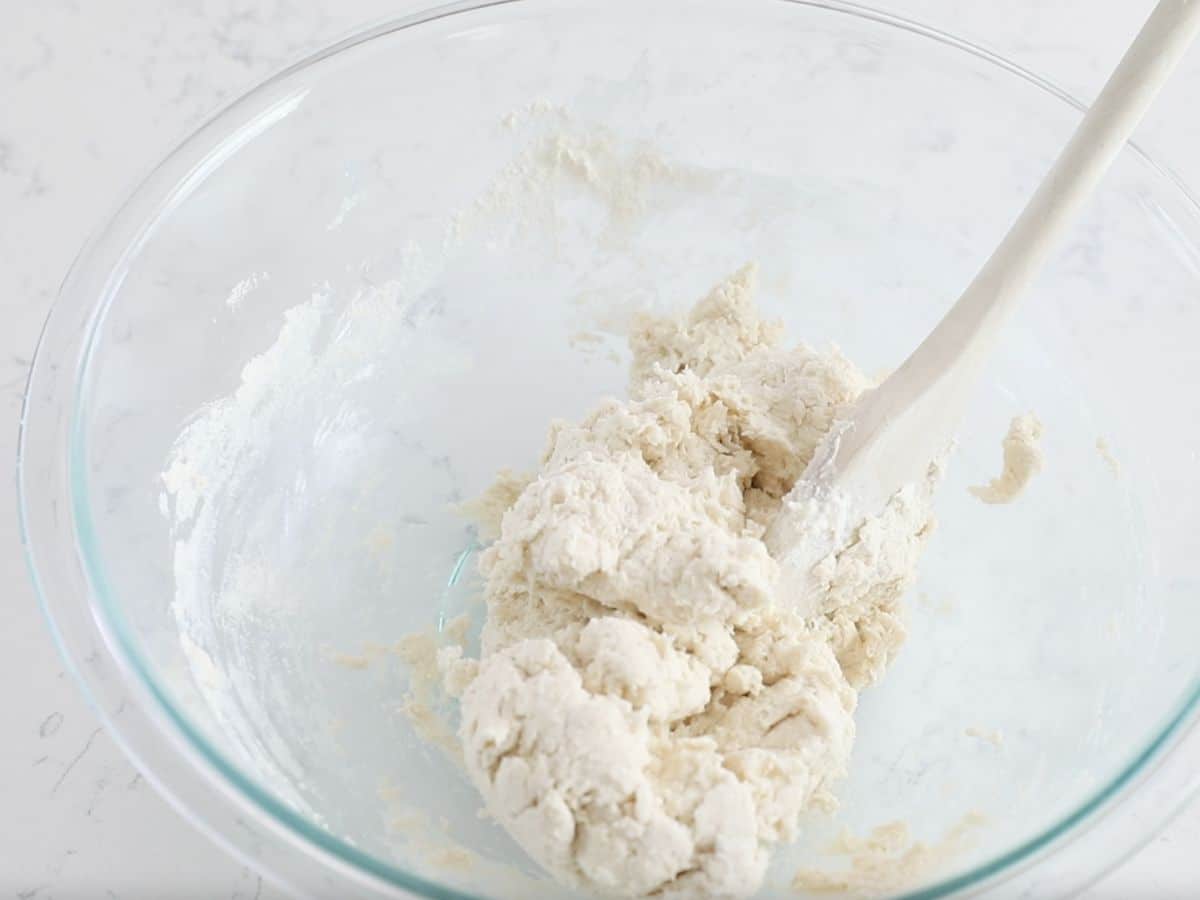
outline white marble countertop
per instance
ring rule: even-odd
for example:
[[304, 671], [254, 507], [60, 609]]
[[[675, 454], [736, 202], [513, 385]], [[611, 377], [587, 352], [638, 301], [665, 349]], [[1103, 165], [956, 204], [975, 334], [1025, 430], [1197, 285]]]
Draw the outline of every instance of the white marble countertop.
[[[108, 0], [102, 3], [49, 0], [10, 6], [0, 37], [0, 416], [0, 466], [12, 472], [20, 399], [30, 355], [51, 300], [78, 246], [135, 179], [210, 112], [292, 58], [394, 8], [387, 0]], [[274, 890], [202, 837], [150, 789], [96, 723], [52, 646], [28, 581], [18, 546], [12, 476], [0, 479], [0, 569], [5, 611], [0, 633], [0, 710], [5, 726], [0, 748], [0, 897], [30, 898], [271, 897]], [[1091, 97], [1152, 5], [1151, 0], [1017, 0], [1008, 4], [958, 3], [947, 0], [884, 0], [883, 7], [971, 38], [1051, 78], [1081, 97]], [[1197, 803], [1140, 853], [1085, 894], [1089, 899], [1200, 897], [1200, 809]], [[1138, 135], [1193, 185], [1200, 185], [1200, 48], [1196, 49]]]

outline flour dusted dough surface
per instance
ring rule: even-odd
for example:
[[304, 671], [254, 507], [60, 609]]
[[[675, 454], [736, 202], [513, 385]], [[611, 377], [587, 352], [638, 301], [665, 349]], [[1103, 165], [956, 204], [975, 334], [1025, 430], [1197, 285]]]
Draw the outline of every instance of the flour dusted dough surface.
[[[503, 475], [481, 506], [493, 523], [502, 508], [497, 538], [481, 557], [488, 613], [481, 660], [464, 659], [457, 647], [443, 651], [440, 661], [449, 688], [461, 697], [461, 737], [466, 767], [491, 812], [538, 862], [570, 885], [616, 895], [747, 896], [761, 886], [771, 844], [796, 838], [801, 811], [831, 802], [829, 788], [844, 772], [853, 741], [857, 692], [878, 678], [905, 636], [898, 605], [931, 524], [925, 490], [897, 495], [880, 517], [864, 523], [847, 545], [820, 562], [819, 598], [781, 596], [778, 567], [761, 537], [823, 436], [870, 382], [839, 353], [783, 345], [780, 325], [760, 319], [753, 302], [754, 271], [748, 266], [718, 286], [683, 319], [642, 318], [631, 337], [634, 358], [629, 400], [605, 400], [581, 423], [554, 422], [536, 478]], [[796, 609], [820, 610], [806, 619]]]

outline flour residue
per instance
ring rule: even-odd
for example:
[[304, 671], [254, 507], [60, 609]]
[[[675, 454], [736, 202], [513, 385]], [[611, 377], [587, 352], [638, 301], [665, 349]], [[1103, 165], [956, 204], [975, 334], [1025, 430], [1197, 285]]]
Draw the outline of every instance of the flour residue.
[[232, 288], [225, 301], [227, 306], [232, 309], [236, 309], [252, 293], [263, 283], [271, 279], [268, 271], [258, 271], [252, 273], [240, 281]]
[[486, 883], [493, 889], [503, 889], [507, 895], [536, 900], [553, 896], [553, 886], [548, 880], [531, 877], [512, 866], [487, 857], [463, 845], [450, 834], [449, 826], [443, 817], [436, 819], [424, 808], [413, 805], [396, 785], [387, 780], [378, 790], [389, 834], [415, 850], [414, 858], [429, 876], [459, 879], [468, 878], [472, 884]]
[[863, 838], [845, 830], [829, 848], [829, 852], [845, 858], [845, 867], [838, 869], [801, 869], [793, 878], [793, 889], [815, 895], [836, 894], [843, 896], [871, 898], [887, 895], [924, 880], [944, 869], [973, 847], [980, 827], [986, 823], [986, 818], [977, 812], [970, 812], [938, 841], [930, 844], [915, 839], [908, 824], [900, 820], [878, 826]]
[[978, 726], [968, 726], [964, 732], [965, 735], [987, 743], [998, 749], [1003, 746], [1004, 740], [1003, 732], [997, 729], [991, 729]]
[[718, 182], [720, 173], [666, 159], [651, 143], [622, 141], [605, 128], [578, 122], [566, 111], [548, 104], [534, 104], [526, 112], [506, 118], [508, 128], [537, 124], [536, 132], [526, 147], [518, 152], [473, 204], [451, 218], [450, 237], [457, 241], [501, 217], [522, 231], [539, 230], [551, 236], [572, 224], [561, 206], [566, 199], [589, 198], [602, 215], [601, 240], [617, 240], [647, 214], [685, 201]]
[[1121, 473], [1121, 466], [1119, 461], [1112, 452], [1110, 445], [1107, 439], [1103, 437], [1098, 437], [1095, 442], [1095, 447], [1103, 462], [1107, 466], [1114, 477], [1119, 477]]

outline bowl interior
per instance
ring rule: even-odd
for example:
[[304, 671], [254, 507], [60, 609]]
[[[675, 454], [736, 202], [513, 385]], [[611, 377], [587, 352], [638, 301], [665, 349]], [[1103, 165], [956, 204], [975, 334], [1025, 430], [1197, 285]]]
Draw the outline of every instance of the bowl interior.
[[[478, 626], [477, 535], [454, 506], [482, 490], [500, 467], [531, 468], [553, 417], [576, 417], [625, 386], [624, 326], [635, 310], [682, 310], [743, 262], [759, 262], [761, 305], [799, 341], [838, 344], [869, 373], [894, 367], [947, 307], [1003, 232], [1079, 117], [1068, 103], [994, 62], [931, 36], [848, 11], [784, 2], [524, 2], [470, 10], [391, 30], [274, 80], [215, 122], [157, 176], [173, 187], [141, 196], [147, 228], [116, 267], [83, 371], [71, 461], [83, 554], [101, 587], [97, 610], [206, 752], [359, 853], [458, 891], [493, 896], [556, 895], [500, 830], [477, 817], [478, 799], [444, 744], [441, 718], [418, 729], [400, 707], [413, 676], [392, 645], [466, 611]], [[969, 841], [910, 886], [931, 888], [956, 873], [990, 874], [1024, 844], [1048, 840], [1077, 812], [1113, 786], [1195, 694], [1197, 446], [1200, 418], [1171, 399], [1200, 389], [1194, 336], [1200, 328], [1200, 217], [1182, 190], [1136, 151], [1127, 150], [1014, 323], [973, 404], [938, 502], [940, 525], [909, 603], [911, 636], [892, 672], [861, 698], [858, 743], [836, 814], [813, 817], [802, 843], [777, 855], [766, 894], [779, 894], [799, 866], [838, 865], [827, 841], [843, 827], [859, 833], [900, 818], [921, 838], [936, 842], [975, 812], [986, 818]], [[1012, 506], [984, 507], [965, 489], [996, 474], [1007, 420], [1028, 410], [1044, 421], [1047, 469]]]

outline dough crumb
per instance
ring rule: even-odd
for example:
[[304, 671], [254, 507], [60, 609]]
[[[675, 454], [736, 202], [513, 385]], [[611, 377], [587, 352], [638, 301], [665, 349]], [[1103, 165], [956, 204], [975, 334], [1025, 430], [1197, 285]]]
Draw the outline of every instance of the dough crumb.
[[917, 597], [917, 603], [922, 607], [941, 616], [950, 617], [958, 611], [958, 604], [954, 598], [946, 596], [935, 598], [927, 592], [921, 592]]
[[1001, 747], [1004, 741], [1004, 737], [1001, 731], [993, 729], [986, 729], [976, 726], [969, 726], [964, 732], [966, 736], [978, 739], [986, 742], [997, 748]]
[[452, 760], [461, 765], [463, 761], [462, 746], [456, 735], [447, 703], [449, 697], [456, 696], [449, 688], [458, 687], [474, 670], [470, 662], [457, 659], [457, 676], [449, 672], [455, 665], [454, 657], [449, 657], [443, 666], [443, 656], [448, 653], [462, 655], [462, 646], [454, 635], [463, 633], [470, 620], [464, 615], [450, 621], [444, 633], [452, 641], [447, 647], [440, 646], [437, 635], [431, 632], [421, 632], [407, 635], [396, 643], [394, 650], [408, 668], [410, 686], [401, 699], [400, 710], [423, 740], [441, 750]]
[[814, 894], [839, 894], [857, 897], [873, 897], [894, 892], [924, 879], [948, 865], [956, 857], [970, 850], [976, 839], [975, 832], [987, 819], [977, 812], [970, 812], [937, 843], [927, 844], [914, 839], [907, 823], [896, 821], [874, 828], [867, 837], [858, 837], [845, 830], [828, 850], [847, 859], [846, 868], [836, 870], [800, 869], [793, 879], [793, 889]]
[[436, 823], [421, 807], [409, 805], [400, 790], [393, 783], [385, 782], [378, 790], [385, 812], [386, 826], [393, 837], [408, 844], [417, 851], [416, 858], [421, 865], [448, 873], [467, 873], [487, 879], [487, 883], [495, 887], [504, 886], [506, 895], [526, 897], [543, 896], [542, 884], [533, 880], [512, 866], [494, 861], [464, 846], [452, 837], [450, 823], [442, 816]]
[[1122, 635], [1122, 620], [1119, 614], [1113, 613], [1106, 621], [1104, 628], [1105, 637], [1111, 640], [1116, 640]]
[[422, 740], [444, 752], [450, 759], [459, 764], [463, 763], [462, 748], [451, 725], [447, 722], [446, 717], [427, 702], [416, 698], [410, 694], [403, 699], [400, 709], [411, 724], [413, 729]]
[[443, 847], [431, 851], [426, 857], [431, 864], [442, 869], [452, 871], [468, 871], [474, 867], [476, 856], [469, 851], [462, 847]]
[[1006, 504], [1011, 502], [1025, 489], [1029, 481], [1044, 468], [1044, 455], [1039, 444], [1043, 431], [1042, 423], [1030, 412], [1014, 418], [1002, 443], [1003, 451], [1003, 466], [1001, 474], [986, 485], [972, 486], [968, 490], [983, 502], [989, 504]]
[[1119, 477], [1121, 473], [1121, 467], [1120, 463], [1113, 454], [1107, 439], [1103, 437], [1098, 437], [1095, 443], [1095, 446], [1102, 459], [1114, 476]]
[[478, 674], [478, 661], [473, 659], [464, 659], [462, 647], [452, 645], [441, 649], [438, 654], [437, 661], [439, 670], [442, 676], [444, 689], [450, 697], [459, 698]]
[[409, 668], [414, 692], [423, 697], [428, 695], [438, 683], [439, 674], [437, 663], [438, 642], [434, 633], [420, 632], [404, 636], [395, 645], [395, 652]]
[[568, 343], [572, 348], [589, 347], [593, 347], [604, 342], [604, 336], [590, 331], [582, 330], [574, 333], [568, 336]]
[[475, 523], [483, 540], [493, 540], [499, 536], [503, 515], [516, 501], [529, 482], [533, 480], [533, 476], [508, 469], [501, 469], [493, 482], [481, 495], [458, 506], [459, 513]]
[[372, 663], [387, 653], [387, 647], [371, 641], [363, 641], [362, 653], [333, 652], [329, 653], [329, 657], [333, 663], [344, 668], [354, 670], [364, 670], [369, 668]]
[[441, 633], [448, 643], [461, 647], [465, 647], [472, 620], [468, 614], [464, 613], [445, 621]]

